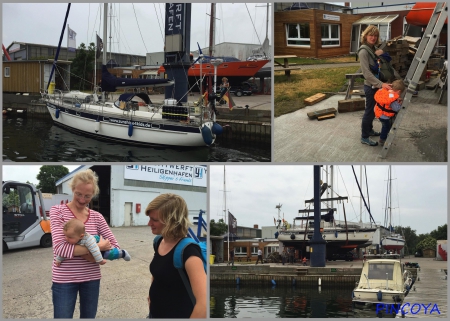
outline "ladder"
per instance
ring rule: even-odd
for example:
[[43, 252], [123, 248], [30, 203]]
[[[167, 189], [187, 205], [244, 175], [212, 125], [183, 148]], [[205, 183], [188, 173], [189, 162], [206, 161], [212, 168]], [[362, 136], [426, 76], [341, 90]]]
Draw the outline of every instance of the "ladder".
[[405, 79], [405, 83], [408, 84], [406, 92], [402, 94], [403, 102], [402, 107], [397, 114], [394, 122], [380, 154], [380, 158], [385, 158], [391, 146], [404, 115], [405, 115], [413, 93], [416, 89], [418, 83], [438, 38], [439, 34], [440, 34], [448, 15], [448, 7], [446, 2], [439, 2], [436, 5], [418, 48]]

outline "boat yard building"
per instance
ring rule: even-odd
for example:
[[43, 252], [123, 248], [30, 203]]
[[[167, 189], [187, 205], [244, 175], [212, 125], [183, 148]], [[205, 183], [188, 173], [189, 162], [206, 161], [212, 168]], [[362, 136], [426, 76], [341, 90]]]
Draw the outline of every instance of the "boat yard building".
[[[12, 61], [7, 60], [6, 55], [3, 55], [3, 86], [2, 91], [6, 93], [21, 93], [38, 94], [42, 91], [46, 90], [52, 66], [57, 50], [57, 46], [30, 43], [16, 42], [12, 42], [6, 49]], [[67, 90], [67, 85], [70, 89], [70, 66], [77, 53], [78, 49], [74, 52], [67, 51], [67, 47], [61, 47], [57, 64], [59, 72], [54, 72], [52, 79], [55, 83], [55, 88], [63, 90]], [[145, 65], [145, 56], [141, 56], [118, 53], [108, 53], [108, 62], [113, 61], [119, 66], [128, 66]], [[114, 75], [128, 77], [139, 78], [140, 74], [146, 72], [138, 70], [134, 71], [121, 69], [109, 69]], [[101, 57], [98, 61], [98, 69], [97, 74], [101, 74]]]
[[324, 3], [296, 3], [300, 5], [292, 3], [275, 3], [274, 37], [275, 41], [275, 55], [295, 55], [299, 57], [307, 57], [324, 58], [345, 55], [356, 52], [360, 45], [360, 36], [363, 30], [369, 25], [375, 25], [380, 29], [380, 40], [388, 40], [401, 35], [408, 31], [407, 35], [415, 37], [420, 36], [421, 28], [416, 26], [408, 26], [405, 17], [415, 3], [391, 4], [386, 4], [382, 2], [371, 3], [364, 7], [350, 7], [347, 1], [344, 6]]
[[[96, 172], [99, 178], [100, 195], [92, 200], [89, 207], [101, 213], [111, 227], [128, 226], [146, 226], [149, 220], [145, 213], [146, 206], [158, 195], [166, 193], [173, 193], [179, 195], [185, 199], [189, 210], [189, 218], [193, 224], [200, 210], [207, 211], [206, 187], [207, 183], [207, 167], [196, 165], [116, 165], [109, 166], [105, 165], [83, 165], [55, 182], [58, 194], [72, 194], [69, 184], [76, 172], [89, 168]], [[206, 213], [202, 216], [206, 221]]]

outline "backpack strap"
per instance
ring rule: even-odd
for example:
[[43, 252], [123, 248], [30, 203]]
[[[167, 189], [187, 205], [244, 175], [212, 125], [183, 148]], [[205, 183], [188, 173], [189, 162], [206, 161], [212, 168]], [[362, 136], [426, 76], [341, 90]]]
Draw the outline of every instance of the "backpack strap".
[[373, 59], [376, 59], [376, 56], [374, 52], [369, 46], [365, 45], [361, 45], [356, 54], [357, 57], [356, 57], [358, 60], [358, 55], [361, 50], [364, 49], [368, 52]]
[[173, 255], [174, 266], [179, 272], [181, 278], [190, 298], [193, 305], [195, 306], [196, 300], [192, 290], [192, 288], [185, 272], [184, 271], [183, 256], [184, 250], [188, 245], [193, 244], [199, 245], [196, 241], [189, 237], [185, 237], [176, 245], [175, 250], [174, 257]]

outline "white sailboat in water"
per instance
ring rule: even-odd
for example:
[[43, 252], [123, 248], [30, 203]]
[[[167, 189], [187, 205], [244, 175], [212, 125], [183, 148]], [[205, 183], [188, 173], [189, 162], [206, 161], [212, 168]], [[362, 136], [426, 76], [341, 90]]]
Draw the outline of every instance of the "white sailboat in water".
[[[42, 94], [43, 98], [55, 124], [83, 133], [104, 139], [119, 141], [134, 144], [144, 144], [193, 147], [210, 145], [214, 143], [216, 135], [222, 132], [222, 127], [215, 122], [215, 114], [210, 106], [204, 106], [203, 99], [197, 103], [182, 103], [173, 98], [165, 99], [162, 105], [153, 104], [146, 93], [123, 93], [114, 103], [99, 98], [96, 92], [88, 94], [77, 91], [64, 92], [57, 90], [51, 94], [47, 92]], [[114, 92], [118, 89], [151, 87], [156, 86], [173, 86], [175, 81], [168, 79], [140, 79], [118, 78], [110, 74], [106, 67], [106, 44], [103, 54], [102, 79], [102, 92]], [[107, 22], [107, 4], [104, 4], [104, 39], [107, 38], [106, 30]], [[173, 67], [168, 63], [165, 69]], [[191, 4], [179, 4], [186, 7]], [[190, 12], [190, 8], [184, 12]]]

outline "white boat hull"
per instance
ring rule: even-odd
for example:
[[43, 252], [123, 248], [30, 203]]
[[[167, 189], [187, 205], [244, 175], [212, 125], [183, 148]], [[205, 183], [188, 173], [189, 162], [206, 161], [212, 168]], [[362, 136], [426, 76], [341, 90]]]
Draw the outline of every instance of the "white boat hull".
[[[372, 242], [375, 229], [364, 231], [349, 231], [348, 234], [344, 231], [337, 232], [337, 234], [335, 230], [325, 230], [321, 233], [324, 240], [329, 244], [334, 244], [343, 248], [355, 248], [359, 246], [364, 244], [364, 246], [370, 245]], [[306, 236], [304, 230], [287, 230], [280, 233], [278, 237], [278, 241], [292, 243], [297, 242], [295, 243], [309, 242], [310, 238], [309, 238], [313, 233], [313, 231], [309, 231]]]
[[[378, 303], [389, 304], [402, 303], [405, 297], [405, 293], [397, 291], [376, 289], [355, 289], [353, 292], [354, 297], [353, 298], [353, 302], [365, 303], [369, 303], [376, 304]], [[378, 301], [378, 291], [382, 291], [382, 299]], [[394, 301], [394, 296], [396, 298]]]
[[[116, 112], [114, 107], [109, 107], [113, 113], [110, 113], [106, 116], [100, 112], [98, 106], [93, 107], [98, 109], [90, 110], [82, 107], [78, 110], [62, 107], [55, 103], [47, 102], [47, 107], [53, 120], [56, 124], [105, 139], [115, 140], [135, 144], [144, 144], [193, 147], [206, 145], [202, 135], [200, 126], [195, 126], [174, 122], [165, 122], [161, 119], [153, 121], [151, 119], [143, 120], [125, 116], [122, 111]], [[203, 122], [203, 126], [208, 126], [211, 130], [213, 121]], [[130, 123], [133, 124], [131, 132], [129, 127]], [[57, 118], [57, 114], [57, 109], [59, 109], [59, 114]]]
[[405, 240], [401, 238], [393, 237], [385, 237], [381, 240], [381, 244], [384, 249], [389, 250], [400, 250], [404, 247], [405, 243]]

